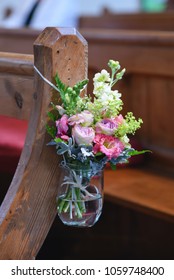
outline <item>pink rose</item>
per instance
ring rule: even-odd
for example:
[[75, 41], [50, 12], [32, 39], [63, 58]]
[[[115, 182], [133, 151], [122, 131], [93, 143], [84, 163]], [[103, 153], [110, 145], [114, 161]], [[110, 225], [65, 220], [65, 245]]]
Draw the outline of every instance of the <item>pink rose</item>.
[[116, 130], [118, 125], [117, 124], [114, 120], [110, 119], [104, 119], [101, 121], [96, 123], [96, 133], [109, 135], [113, 135], [115, 131]]
[[82, 124], [84, 126], [90, 126], [92, 123], [94, 118], [93, 114], [86, 110], [85, 110], [80, 113], [72, 116], [68, 119], [69, 125], [72, 125], [73, 126], [77, 124]]
[[70, 138], [67, 136], [68, 128], [68, 117], [67, 115], [63, 115], [60, 120], [57, 120], [56, 123], [57, 131], [57, 135], [55, 136], [62, 138], [63, 140], [67, 140]]
[[110, 135], [114, 135], [115, 132], [119, 124], [120, 124], [123, 122], [123, 118], [122, 115], [119, 115], [119, 116], [113, 119], [110, 119], [106, 118], [101, 121], [96, 123], [96, 133]]
[[95, 130], [94, 132], [93, 128], [89, 127], [83, 127], [80, 125], [75, 125], [72, 130], [72, 136], [74, 137], [75, 141], [78, 145], [83, 145], [81, 144], [87, 145], [91, 145], [93, 140], [94, 140], [95, 134]]
[[124, 149], [124, 145], [123, 144], [120, 140], [113, 136], [102, 134], [97, 134], [94, 139], [94, 142], [95, 144], [93, 148], [93, 152], [96, 154], [97, 152], [101, 152], [107, 156], [110, 161], [113, 158], [117, 158]]

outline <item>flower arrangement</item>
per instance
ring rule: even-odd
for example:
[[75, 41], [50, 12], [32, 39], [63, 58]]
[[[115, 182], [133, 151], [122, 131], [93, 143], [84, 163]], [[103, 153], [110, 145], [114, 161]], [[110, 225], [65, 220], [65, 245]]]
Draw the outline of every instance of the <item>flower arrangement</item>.
[[[71, 220], [73, 215], [80, 219], [86, 211], [84, 203], [79, 204], [81, 200], [89, 196], [89, 192], [87, 188], [90, 178], [105, 167], [106, 163], [110, 163], [112, 169], [115, 169], [117, 164], [127, 162], [131, 156], [146, 152], [147, 151], [137, 151], [130, 146], [129, 135], [133, 134], [141, 127], [142, 119], [136, 120], [132, 112], [127, 113], [125, 117], [120, 113], [123, 106], [121, 95], [117, 90], [113, 90], [113, 86], [124, 76], [125, 69], [122, 70], [118, 61], [109, 60], [108, 64], [110, 72], [103, 70], [95, 75], [93, 79], [94, 88], [93, 93], [93, 98], [86, 93], [81, 96], [81, 93], [88, 84], [88, 80], [81, 81], [72, 87], [63, 84], [58, 75], [55, 76], [56, 87], [60, 94], [60, 100], [59, 105], [51, 103], [53, 110], [48, 113], [49, 120], [54, 121], [53, 125], [47, 124], [47, 132], [51, 135], [52, 139], [48, 145], [55, 145], [57, 154], [63, 156], [62, 165], [71, 171], [70, 175], [66, 176], [62, 185], [66, 185], [66, 192], [61, 200], [58, 198], [58, 213], [68, 213]], [[76, 172], [77, 168], [82, 169], [82, 174]], [[90, 173], [85, 171], [90, 169]], [[91, 196], [94, 196], [95, 190]]]

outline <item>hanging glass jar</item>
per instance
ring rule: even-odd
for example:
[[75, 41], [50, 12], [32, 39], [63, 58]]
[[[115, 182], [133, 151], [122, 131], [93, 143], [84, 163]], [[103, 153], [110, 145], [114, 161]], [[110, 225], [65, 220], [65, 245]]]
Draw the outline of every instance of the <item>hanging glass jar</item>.
[[69, 226], [84, 227], [90, 227], [94, 225], [98, 220], [100, 216], [102, 211], [103, 201], [103, 170], [98, 170], [94, 172], [94, 170], [88, 166], [79, 165], [73, 164], [67, 164], [60, 168], [62, 168], [63, 177], [62, 175], [63, 180], [60, 184], [58, 191], [57, 202], [57, 208], [58, 214], [61, 220], [64, 224]]

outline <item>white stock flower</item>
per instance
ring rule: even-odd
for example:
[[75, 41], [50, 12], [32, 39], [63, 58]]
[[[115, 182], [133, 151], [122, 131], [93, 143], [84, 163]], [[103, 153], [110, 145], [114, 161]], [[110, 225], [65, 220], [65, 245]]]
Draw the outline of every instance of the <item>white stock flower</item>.
[[100, 101], [103, 102], [107, 102], [109, 97], [109, 95], [108, 94], [104, 92], [99, 98]]
[[97, 82], [110, 82], [111, 78], [110, 80], [110, 74], [104, 69], [100, 72], [102, 73], [99, 73], [95, 74], [94, 78], [93, 79], [94, 83]]
[[94, 92], [93, 90], [94, 95], [96, 95], [98, 97], [104, 94], [104, 93], [107, 94], [105, 93], [109, 94], [111, 90], [111, 89], [110, 85], [105, 83], [99, 82], [98, 82], [94, 84]]
[[130, 142], [129, 144], [130, 139], [128, 138], [126, 134], [124, 136], [119, 139], [125, 144], [126, 148], [130, 147]]
[[121, 97], [121, 93], [118, 92], [118, 90], [114, 90], [113, 92], [112, 90], [112, 96], [114, 96], [116, 98], [120, 98]]

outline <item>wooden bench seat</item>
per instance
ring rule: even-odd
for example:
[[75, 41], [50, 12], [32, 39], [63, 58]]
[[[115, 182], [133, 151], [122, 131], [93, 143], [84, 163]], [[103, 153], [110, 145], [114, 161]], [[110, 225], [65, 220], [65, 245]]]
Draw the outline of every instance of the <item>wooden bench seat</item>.
[[107, 170], [105, 172], [105, 196], [108, 200], [116, 203], [133, 209], [159, 218], [168, 220], [174, 223], [174, 176], [163, 175], [156, 172], [146, 167], [141, 167], [137, 168], [118, 168], [117, 171]]

